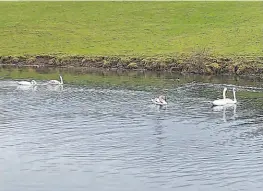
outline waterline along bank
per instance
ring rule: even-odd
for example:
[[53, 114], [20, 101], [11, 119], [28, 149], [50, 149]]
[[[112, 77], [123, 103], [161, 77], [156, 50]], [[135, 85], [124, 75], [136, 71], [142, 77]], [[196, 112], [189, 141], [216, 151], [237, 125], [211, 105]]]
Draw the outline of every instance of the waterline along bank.
[[43, 55], [39, 56], [0, 56], [0, 65], [5, 66], [21, 66], [44, 67], [74, 67], [97, 68], [102, 68], [112, 70], [137, 70], [160, 71], [178, 72], [184, 74], [184, 73], [189, 74], [216, 75], [224, 74], [235, 75], [259, 75], [260, 77], [263, 70], [263, 56], [251, 57], [214, 57], [199, 53], [189, 55], [173, 56], [132, 57], [118, 56], [47, 56]]
[[262, 8], [263, 2], [150, 2], [123, 2], [6, 2], [0, 3], [0, 15], [1, 31], [0, 40], [1, 44], [0, 53], [0, 64], [5, 65], [41, 67], [45, 66], [58, 67], [70, 67], [103, 68], [115, 70], [138, 70], [167, 71], [183, 73], [206, 74], [261, 75], [263, 67], [263, 50], [262, 25], [263, 15]]

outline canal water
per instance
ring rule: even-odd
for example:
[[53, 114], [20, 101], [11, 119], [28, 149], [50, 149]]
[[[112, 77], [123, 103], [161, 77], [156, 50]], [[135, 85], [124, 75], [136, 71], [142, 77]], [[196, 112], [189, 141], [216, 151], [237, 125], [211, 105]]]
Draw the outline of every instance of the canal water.
[[[263, 89], [259, 80], [221, 77], [216, 78], [170, 75], [121, 74], [81, 73], [75, 72], [59, 71], [64, 78], [64, 86], [50, 86], [46, 84], [49, 79], [58, 79], [58, 73], [31, 71], [22, 71], [2, 69], [0, 73], [3, 77], [0, 81], [0, 190], [7, 191], [25, 190], [30, 191], [44, 190], [49, 191], [80, 191], [89, 190], [112, 191], [184, 190], [188, 191], [235, 190], [262, 190], [263, 184]], [[222, 91], [224, 87], [228, 88], [227, 97], [232, 98], [232, 87], [236, 88], [237, 102], [235, 106], [211, 108], [211, 101], [222, 97]], [[151, 103], [151, 99], [161, 94], [167, 95], [168, 106], [160, 107]], [[17, 85], [17, 81], [34, 79], [38, 82], [36, 87], [22, 87]]]

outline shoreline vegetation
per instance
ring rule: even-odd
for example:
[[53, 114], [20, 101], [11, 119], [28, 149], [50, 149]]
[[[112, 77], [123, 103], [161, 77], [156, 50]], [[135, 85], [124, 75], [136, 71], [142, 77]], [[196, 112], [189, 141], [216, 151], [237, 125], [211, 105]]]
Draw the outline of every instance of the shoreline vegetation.
[[263, 2], [136, 2], [127, 2], [0, 2], [0, 17], [1, 29], [0, 40], [1, 44], [0, 53], [0, 66], [64, 67], [72, 67], [103, 68], [110, 70], [141, 70], [160, 71], [214, 75], [226, 74], [243, 75], [261, 75], [263, 68], [263, 49], [262, 26], [263, 14], [262, 10]]
[[49, 55], [47, 56], [43, 55], [37, 56], [0, 56], [0, 66], [4, 66], [23, 67], [27, 66], [32, 67], [55, 67], [59, 68], [68, 67], [70, 68], [75, 67], [93, 68], [111, 70], [130, 70], [153, 71], [174, 72], [184, 74], [218, 75], [255, 75], [263, 77], [263, 57], [241, 57], [243, 56], [235, 57], [215, 57], [207, 55], [203, 53], [196, 53], [191, 55], [169, 56], [131, 57], [133, 56], [53, 56]]

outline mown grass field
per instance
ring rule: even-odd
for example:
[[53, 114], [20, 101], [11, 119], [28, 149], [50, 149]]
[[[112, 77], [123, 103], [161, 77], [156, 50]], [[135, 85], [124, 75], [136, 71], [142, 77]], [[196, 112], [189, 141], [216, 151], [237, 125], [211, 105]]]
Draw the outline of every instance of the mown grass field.
[[84, 55], [133, 55], [137, 56], [145, 55], [149, 56], [154, 55], [171, 55], [183, 53], [189, 53], [206, 49], [210, 53], [216, 55], [238, 55], [255, 56], [262, 55], [263, 51], [263, 2], [225, 2], [0, 2], [0, 56], [7, 55], [37, 55], [41, 54]]

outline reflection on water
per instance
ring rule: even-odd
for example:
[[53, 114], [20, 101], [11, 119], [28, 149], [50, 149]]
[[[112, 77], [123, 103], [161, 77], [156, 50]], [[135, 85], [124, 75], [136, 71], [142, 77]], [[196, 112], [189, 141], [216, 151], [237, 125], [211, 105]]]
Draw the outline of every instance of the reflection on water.
[[236, 114], [236, 104], [229, 104], [227, 105], [219, 106], [215, 106], [211, 109], [214, 111], [221, 112], [222, 110], [223, 117], [223, 121], [225, 122], [227, 121], [226, 114], [226, 110], [228, 109], [232, 109], [233, 111], [232, 117], [229, 119], [233, 119], [233, 120], [237, 117]]
[[63, 85], [47, 85], [47, 90], [52, 91], [63, 91]]
[[[140, 190], [243, 190], [261, 190], [263, 186], [262, 128], [263, 116], [261, 108], [263, 89], [238, 85], [237, 99], [239, 103], [235, 105], [220, 107], [212, 107], [212, 101], [220, 97], [225, 84], [201, 83], [165, 83], [168, 106], [163, 107], [152, 105], [151, 99], [164, 91], [164, 86], [155, 87], [146, 85], [132, 88], [113, 86], [95, 86], [66, 84], [62, 86], [47, 86], [46, 80], [39, 80], [36, 87], [20, 87], [12, 80], [0, 80], [0, 162], [1, 176], [0, 188], [5, 191], [28, 190], [98, 190], [117, 191]], [[230, 89], [235, 85], [229, 84]]]
[[28, 86], [18, 85], [16, 89], [19, 90], [24, 90], [29, 91], [27, 90], [36, 91], [37, 90], [37, 86]]

